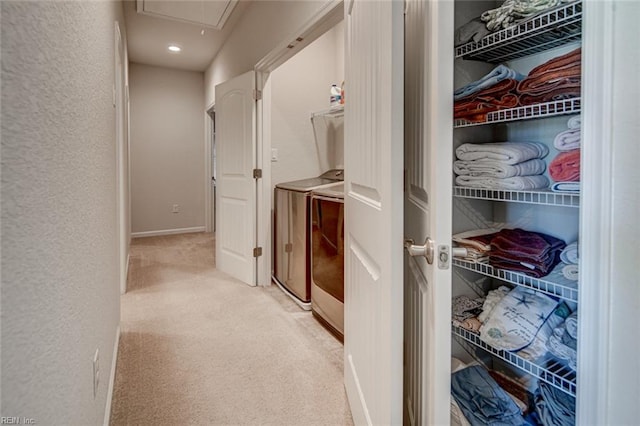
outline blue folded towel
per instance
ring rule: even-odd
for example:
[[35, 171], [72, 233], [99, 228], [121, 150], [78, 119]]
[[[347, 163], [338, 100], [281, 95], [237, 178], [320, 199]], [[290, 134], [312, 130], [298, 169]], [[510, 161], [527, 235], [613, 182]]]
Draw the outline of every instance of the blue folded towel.
[[503, 80], [508, 79], [522, 80], [525, 76], [503, 65], [499, 65], [488, 74], [481, 78], [481, 79], [468, 84], [454, 91], [454, 100], [458, 100], [471, 95], [496, 84]]

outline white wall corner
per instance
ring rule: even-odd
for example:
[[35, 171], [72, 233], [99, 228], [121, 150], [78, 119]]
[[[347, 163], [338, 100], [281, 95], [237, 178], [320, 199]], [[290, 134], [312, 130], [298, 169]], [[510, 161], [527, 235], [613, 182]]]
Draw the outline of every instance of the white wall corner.
[[112, 362], [110, 374], [109, 383], [105, 408], [104, 420], [103, 425], [105, 426], [109, 426], [110, 422], [110, 417], [115, 383], [115, 379], [119, 344], [121, 330], [119, 325], [117, 326], [112, 358]]

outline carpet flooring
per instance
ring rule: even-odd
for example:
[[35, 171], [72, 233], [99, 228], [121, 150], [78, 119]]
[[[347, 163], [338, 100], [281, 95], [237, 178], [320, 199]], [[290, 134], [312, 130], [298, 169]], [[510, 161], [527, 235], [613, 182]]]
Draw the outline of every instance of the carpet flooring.
[[248, 286], [215, 269], [214, 238], [211, 233], [190, 234], [134, 239], [132, 243], [127, 293], [122, 296], [121, 331], [110, 425], [353, 425], [343, 384], [343, 346], [308, 313], [304, 312], [275, 286], [265, 288]]

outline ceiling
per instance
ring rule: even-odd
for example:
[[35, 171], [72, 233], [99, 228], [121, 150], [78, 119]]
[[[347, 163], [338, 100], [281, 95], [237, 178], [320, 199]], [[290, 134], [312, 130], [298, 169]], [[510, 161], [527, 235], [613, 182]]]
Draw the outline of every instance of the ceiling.
[[[231, 32], [234, 26], [249, 4], [249, 0], [234, 1], [230, 0], [208, 0], [188, 1], [145, 0], [144, 10], [150, 14], [137, 13], [135, 0], [125, 0], [124, 5], [129, 60], [136, 63], [195, 71], [205, 71]], [[167, 48], [170, 44], [178, 44], [183, 50], [179, 53], [170, 53]], [[221, 30], [213, 28], [221, 24], [225, 24]], [[163, 17], [159, 15], [172, 15], [172, 18]], [[195, 24], [196, 19], [203, 22]], [[233, 6], [232, 13], [228, 13]]]

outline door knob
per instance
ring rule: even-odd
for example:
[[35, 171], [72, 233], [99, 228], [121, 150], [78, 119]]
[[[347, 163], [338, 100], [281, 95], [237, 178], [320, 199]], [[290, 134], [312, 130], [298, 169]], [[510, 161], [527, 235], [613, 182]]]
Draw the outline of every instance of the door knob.
[[424, 245], [416, 245], [412, 239], [406, 239], [404, 245], [408, 252], [410, 256], [414, 257], [419, 256], [424, 256], [428, 264], [432, 264], [434, 257], [434, 241], [427, 237]]

